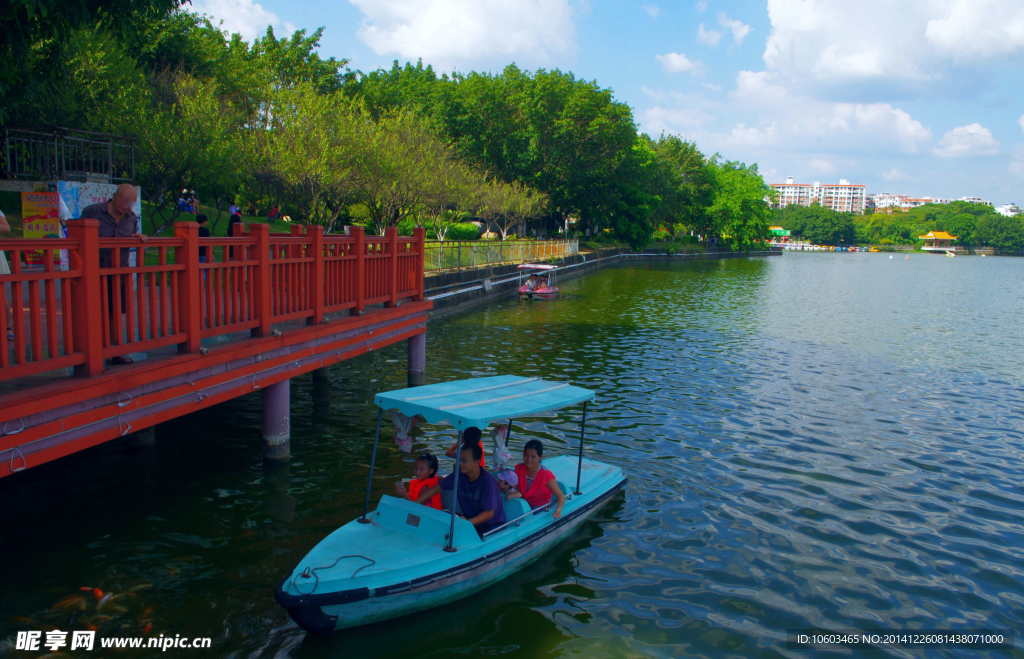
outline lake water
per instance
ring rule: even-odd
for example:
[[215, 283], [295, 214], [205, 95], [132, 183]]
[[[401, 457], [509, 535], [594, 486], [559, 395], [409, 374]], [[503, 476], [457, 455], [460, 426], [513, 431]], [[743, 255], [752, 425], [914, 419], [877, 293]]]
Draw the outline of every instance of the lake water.
[[[159, 427], [156, 449], [133, 449], [118, 441], [0, 482], [0, 644], [21, 629], [92, 624], [104, 635], [156, 634], [213, 637], [213, 656], [352, 657], [551, 656], [622, 657], [818, 656], [812, 650], [786, 650], [787, 628], [1024, 629], [1024, 388], [1023, 259], [789, 253], [777, 258], [696, 262], [609, 269], [563, 284], [563, 299], [543, 304], [507, 300], [429, 323], [428, 382], [509, 372], [571, 381], [598, 391], [587, 422], [590, 456], [622, 466], [630, 481], [625, 491], [573, 536], [523, 573], [454, 605], [322, 639], [305, 635], [273, 601], [276, 582], [322, 537], [360, 513], [375, 420], [373, 392], [405, 386], [404, 345], [335, 366], [329, 390], [315, 389], [308, 375], [292, 383], [292, 463], [268, 469], [261, 463], [260, 398], [252, 395]], [[576, 411], [515, 426], [516, 438], [541, 437], [552, 454], [569, 449]], [[378, 458], [374, 495], [393, 491], [393, 481], [412, 474], [411, 462], [387, 439]], [[966, 651], [858, 651], [857, 656], [990, 656]], [[452, 440], [444, 428], [428, 427], [415, 448], [439, 451]], [[83, 586], [126, 595], [100, 608]]]

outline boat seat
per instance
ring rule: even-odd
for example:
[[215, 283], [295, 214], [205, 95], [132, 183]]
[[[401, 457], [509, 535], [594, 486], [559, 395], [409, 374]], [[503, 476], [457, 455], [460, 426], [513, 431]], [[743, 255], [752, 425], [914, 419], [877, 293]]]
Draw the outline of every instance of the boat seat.
[[503, 499], [503, 506], [505, 517], [505, 521], [509, 522], [525, 515], [530, 511], [530, 506], [523, 498], [517, 498], [507, 501]]
[[[450, 490], [443, 490], [440, 492], [442, 509], [449, 512], [452, 510], [452, 505], [454, 498], [454, 492]], [[455, 511], [458, 515], [462, 513], [461, 507], [456, 499], [455, 504], [456, 508]]]
[[568, 486], [565, 482], [558, 480], [557, 483], [559, 488], [563, 494], [567, 497], [572, 494], [574, 490]]

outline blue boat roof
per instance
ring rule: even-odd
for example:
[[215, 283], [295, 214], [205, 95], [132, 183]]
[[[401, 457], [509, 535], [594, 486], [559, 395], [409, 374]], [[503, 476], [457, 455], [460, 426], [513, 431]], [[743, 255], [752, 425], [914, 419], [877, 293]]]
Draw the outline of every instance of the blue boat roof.
[[469, 379], [379, 393], [375, 396], [374, 403], [385, 410], [396, 409], [407, 416], [421, 415], [430, 423], [448, 422], [460, 429], [475, 426], [483, 429], [491, 422], [533, 415], [574, 405], [582, 402], [596, 400], [593, 391], [562, 382], [547, 381], [539, 378], [508, 375]]

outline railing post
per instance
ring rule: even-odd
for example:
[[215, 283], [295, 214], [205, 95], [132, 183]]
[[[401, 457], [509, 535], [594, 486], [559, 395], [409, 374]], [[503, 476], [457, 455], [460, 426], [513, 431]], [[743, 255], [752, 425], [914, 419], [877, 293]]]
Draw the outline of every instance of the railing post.
[[393, 307], [397, 306], [398, 297], [397, 293], [398, 279], [397, 275], [398, 269], [398, 231], [397, 227], [387, 227], [385, 230], [385, 237], [387, 241], [389, 257], [388, 263], [389, 281], [388, 283], [390, 299], [385, 303], [385, 307]]
[[307, 232], [311, 238], [310, 248], [313, 261], [311, 265], [310, 286], [309, 293], [312, 297], [310, 305], [314, 312], [313, 316], [307, 319], [307, 324], [315, 325], [322, 324], [324, 320], [325, 294], [324, 252], [323, 231], [323, 226], [318, 225], [307, 226]]
[[[69, 266], [71, 270], [81, 270], [81, 277], [65, 280], [69, 285], [65, 292], [70, 298], [72, 313], [72, 341], [75, 351], [85, 353], [85, 363], [75, 366], [75, 374], [89, 377], [101, 374], [104, 367], [102, 333], [102, 315], [105, 311], [102, 304], [100, 283], [98, 221], [90, 219], [67, 220], [69, 238], [78, 241], [78, 248], [69, 252]], [[21, 322], [20, 311], [15, 316], [15, 322]]]
[[354, 278], [355, 282], [355, 306], [351, 311], [351, 315], [360, 316], [364, 314], [365, 284], [365, 243], [364, 228], [360, 226], [349, 226], [349, 234], [354, 238], [353, 249], [356, 257]]
[[416, 263], [416, 293], [413, 299], [421, 302], [424, 298], [424, 275], [426, 246], [425, 229], [421, 227], [414, 229], [415, 248], [418, 249], [419, 256]]
[[176, 237], [184, 239], [184, 247], [175, 248], [175, 263], [184, 265], [184, 269], [178, 271], [178, 310], [180, 322], [180, 330], [186, 334], [185, 341], [177, 345], [179, 353], [195, 353], [199, 351], [201, 340], [200, 332], [201, 324], [199, 252], [199, 243], [198, 224], [194, 222], [176, 222], [174, 228]]
[[254, 317], [259, 320], [259, 325], [251, 330], [252, 336], [259, 337], [270, 336], [272, 311], [271, 284], [270, 233], [270, 228], [268, 224], [260, 223], [251, 223], [249, 227], [250, 235], [255, 238], [254, 258], [257, 262], [253, 278], [254, 290]]

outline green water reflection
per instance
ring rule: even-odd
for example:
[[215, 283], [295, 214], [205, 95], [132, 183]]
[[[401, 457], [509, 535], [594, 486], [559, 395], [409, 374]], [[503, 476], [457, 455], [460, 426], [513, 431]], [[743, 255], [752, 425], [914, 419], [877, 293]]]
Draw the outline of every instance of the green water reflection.
[[[599, 392], [587, 425], [592, 455], [621, 466], [631, 479], [627, 490], [576, 534], [523, 573], [456, 605], [325, 638], [308, 637], [272, 602], [276, 582], [323, 536], [360, 513], [375, 419], [372, 394], [405, 384], [403, 345], [335, 366], [329, 387], [299, 377], [292, 386], [293, 461], [271, 469], [260, 461], [260, 398], [243, 398], [159, 427], [155, 450], [136, 450], [118, 441], [0, 482], [0, 560], [6, 569], [0, 592], [0, 640], [33, 625], [65, 625], [83, 616], [54, 605], [85, 586], [118, 593], [145, 583], [110, 620], [95, 620], [103, 634], [133, 635], [151, 621], [150, 633], [211, 636], [218, 656], [638, 656], [794, 656], [784, 648], [785, 629], [806, 627], [1021, 627], [1024, 592], [1021, 367], [1024, 351], [1019, 288], [1024, 261], [990, 258], [888, 260], [885, 255], [787, 254], [782, 257], [611, 269], [565, 283], [563, 299], [547, 304], [510, 300], [429, 323], [428, 381], [505, 373], [568, 379]], [[555, 454], [568, 448], [578, 423], [578, 409], [516, 425], [516, 438], [540, 437]], [[408, 458], [387, 438], [375, 469], [375, 497], [413, 470]], [[445, 428], [427, 427], [415, 448], [442, 451], [452, 438]]]

